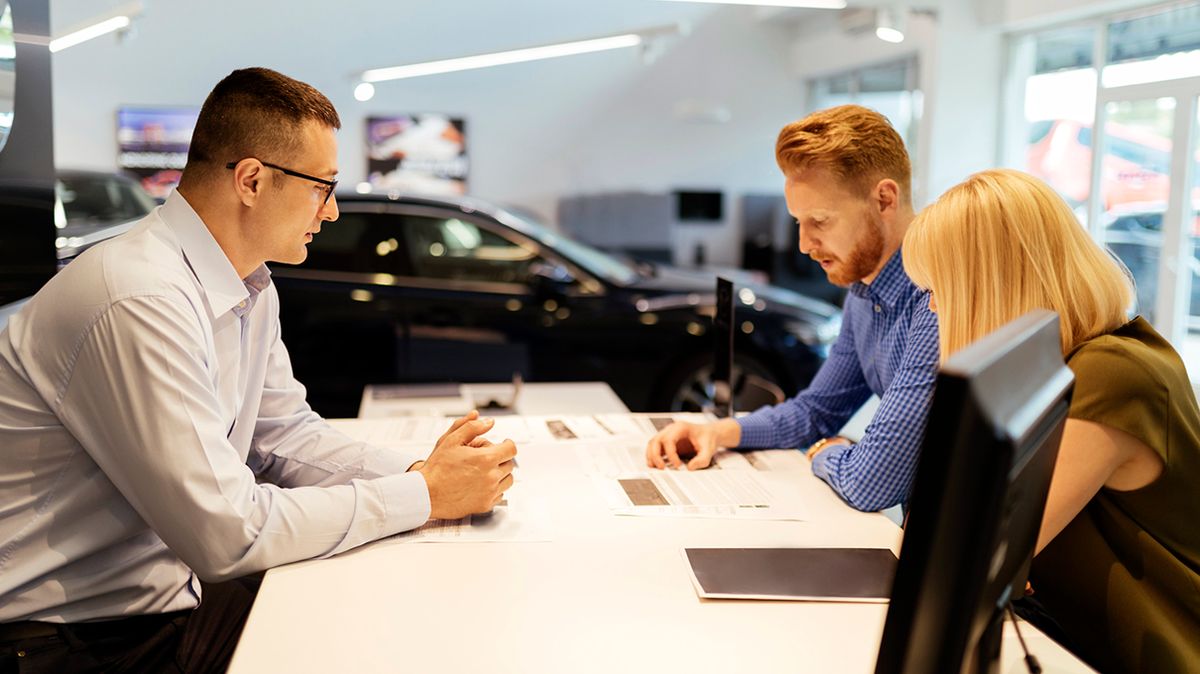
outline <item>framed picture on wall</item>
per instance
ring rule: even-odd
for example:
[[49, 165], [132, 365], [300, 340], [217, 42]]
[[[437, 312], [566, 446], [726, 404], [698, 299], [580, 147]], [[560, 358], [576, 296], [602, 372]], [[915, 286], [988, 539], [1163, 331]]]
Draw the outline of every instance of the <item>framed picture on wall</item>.
[[368, 180], [374, 188], [429, 194], [464, 194], [467, 186], [468, 162], [464, 119], [439, 114], [408, 114], [402, 115], [368, 117], [367, 122], [367, 142]]
[[118, 167], [138, 179], [151, 196], [159, 200], [165, 199], [178, 183], [185, 164], [189, 145], [199, 112], [199, 108], [179, 107], [120, 107], [117, 113]]

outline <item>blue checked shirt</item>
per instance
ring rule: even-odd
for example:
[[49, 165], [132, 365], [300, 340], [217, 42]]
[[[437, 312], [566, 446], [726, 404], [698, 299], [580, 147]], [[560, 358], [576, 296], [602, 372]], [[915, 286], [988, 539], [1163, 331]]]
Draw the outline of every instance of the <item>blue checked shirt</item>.
[[855, 283], [845, 299], [842, 329], [827, 359], [808, 388], [780, 405], [762, 408], [740, 419], [742, 448], [783, 447], [805, 447], [822, 438], [834, 436], [873, 393], [882, 400], [860, 443], [828, 446], [813, 459], [812, 469], [854, 508], [866, 511], [880, 510], [906, 501], [916, 468], [939, 363], [937, 316], [928, 309], [928, 294], [915, 286], [903, 271], [900, 251], [896, 252], [871, 284]]

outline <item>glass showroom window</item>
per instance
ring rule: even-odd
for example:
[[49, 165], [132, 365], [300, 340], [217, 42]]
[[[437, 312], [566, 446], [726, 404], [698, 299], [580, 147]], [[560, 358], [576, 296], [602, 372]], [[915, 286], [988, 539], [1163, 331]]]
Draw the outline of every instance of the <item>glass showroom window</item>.
[[1200, 236], [1196, 215], [1200, 192], [1196, 185], [1197, 108], [1200, 95], [1200, 1], [1166, 5], [1129, 14], [1104, 16], [1084, 23], [1013, 37], [1006, 97], [1005, 162], [1040, 176], [1067, 198], [1084, 224], [1127, 265], [1137, 285], [1137, 313], [1144, 315], [1182, 351], [1194, 379], [1200, 379], [1200, 263], [1193, 240]]
[[[1134, 17], [1111, 18], [1014, 38], [1010, 67], [1009, 123], [1006, 129], [1006, 163], [1025, 169], [1047, 181], [1074, 206], [1086, 225], [1092, 181], [1093, 135], [1098, 90], [1200, 76], [1200, 2], [1146, 12]], [[1106, 151], [1100, 161], [1101, 212], [1108, 213], [1114, 206], [1141, 201], [1166, 201], [1165, 170], [1169, 164], [1172, 103], [1153, 96], [1104, 107], [1108, 114], [1105, 138]], [[1103, 69], [1099, 78], [1097, 64]]]
[[1023, 38], [1014, 49], [1013, 62], [1024, 72], [1023, 87], [1018, 93], [1024, 104], [1014, 115], [1018, 124], [1009, 127], [1011, 147], [1008, 162], [1043, 179], [1063, 196], [1081, 218], [1085, 221], [1091, 180], [1091, 130], [1094, 118], [1097, 80], [1094, 58], [1095, 28], [1083, 27], [1054, 31]]
[[[903, 138], [912, 155], [916, 146], [916, 136], [921, 114], [921, 92], [917, 85], [917, 64], [915, 58], [859, 69], [849, 72], [811, 80], [808, 84], [808, 108], [812, 111], [843, 104], [858, 104], [876, 110], [888, 118]], [[913, 160], [914, 170], [918, 164], [914, 155]], [[920, 183], [914, 177], [914, 184]]]
[[12, 126], [14, 106], [15, 84], [15, 57], [16, 53], [14, 40], [11, 7], [5, 2], [3, 8], [0, 12], [0, 150], [5, 144]]
[[1107, 41], [1104, 46], [1105, 60], [1101, 84], [1107, 88], [1179, 79], [1200, 76], [1200, 3], [1192, 2], [1187, 4], [1170, 6], [1132, 16], [1115, 18], [1107, 23]]

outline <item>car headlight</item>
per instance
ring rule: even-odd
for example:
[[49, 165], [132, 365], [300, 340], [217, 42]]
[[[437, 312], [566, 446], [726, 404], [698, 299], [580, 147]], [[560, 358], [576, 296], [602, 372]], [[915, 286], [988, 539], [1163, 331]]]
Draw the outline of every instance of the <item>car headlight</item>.
[[837, 338], [841, 328], [841, 314], [839, 313], [820, 323], [813, 323], [797, 321], [788, 321], [787, 326], [788, 331], [795, 335], [802, 343], [814, 347], [822, 347], [830, 345]]

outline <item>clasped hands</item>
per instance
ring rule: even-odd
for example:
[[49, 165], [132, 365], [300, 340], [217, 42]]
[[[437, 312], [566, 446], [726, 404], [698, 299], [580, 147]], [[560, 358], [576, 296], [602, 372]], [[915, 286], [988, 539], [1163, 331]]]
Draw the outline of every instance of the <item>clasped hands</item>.
[[479, 417], [479, 412], [474, 410], [455, 421], [439, 439], [427, 460], [414, 463], [408, 470], [421, 472], [428, 488], [431, 507], [431, 519], [458, 519], [472, 514], [488, 512], [502, 500], [505, 491], [512, 486], [517, 449], [511, 438], [495, 444], [481, 436], [493, 427], [494, 419]]

